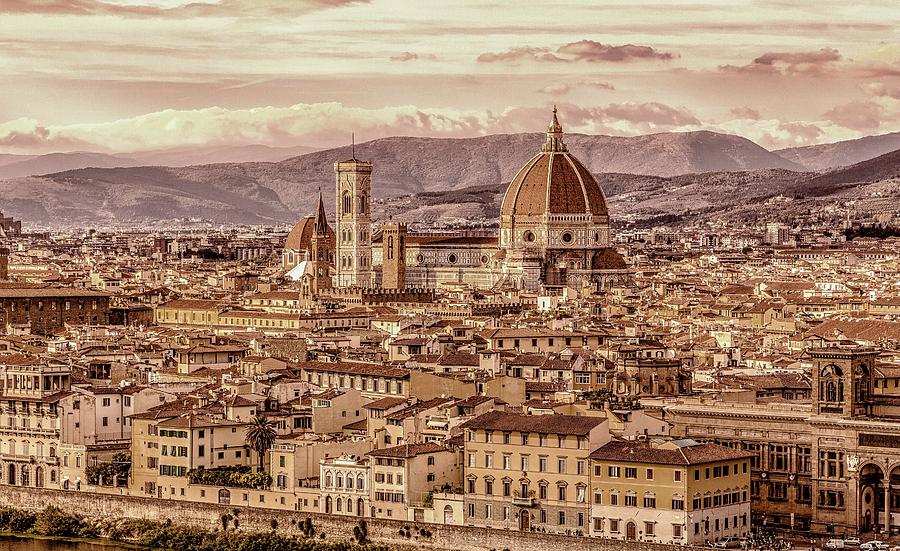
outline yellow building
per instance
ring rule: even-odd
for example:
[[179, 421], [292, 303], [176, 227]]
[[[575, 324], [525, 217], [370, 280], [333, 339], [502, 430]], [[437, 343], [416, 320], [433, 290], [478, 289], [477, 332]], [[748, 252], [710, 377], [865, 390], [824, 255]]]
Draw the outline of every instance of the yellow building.
[[703, 444], [688, 439], [671, 441], [615, 440], [591, 452], [591, 535], [605, 538], [671, 544], [694, 544], [747, 535], [750, 529], [750, 453], [714, 444]]
[[465, 423], [464, 462], [465, 521], [466, 525], [525, 531], [539, 530], [554, 533], [587, 534], [590, 508], [587, 498], [589, 483], [589, 453], [610, 441], [607, 418], [567, 415], [526, 415], [492, 411]]

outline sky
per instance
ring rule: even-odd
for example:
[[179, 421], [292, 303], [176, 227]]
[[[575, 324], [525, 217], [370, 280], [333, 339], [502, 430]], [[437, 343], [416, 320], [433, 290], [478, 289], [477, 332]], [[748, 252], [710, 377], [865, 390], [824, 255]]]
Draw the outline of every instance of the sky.
[[770, 149], [829, 142], [900, 130], [900, 10], [895, 1], [781, 0], [735, 1], [625, 0], [582, 2], [521, 2], [429, 0], [0, 0], [0, 153], [31, 154], [78, 150], [120, 153], [191, 146], [263, 145], [329, 147], [346, 144], [352, 131], [359, 141], [394, 135], [465, 137], [507, 132], [544, 131], [552, 104], [559, 105], [560, 119], [566, 132], [625, 135], [705, 129], [742, 135]]

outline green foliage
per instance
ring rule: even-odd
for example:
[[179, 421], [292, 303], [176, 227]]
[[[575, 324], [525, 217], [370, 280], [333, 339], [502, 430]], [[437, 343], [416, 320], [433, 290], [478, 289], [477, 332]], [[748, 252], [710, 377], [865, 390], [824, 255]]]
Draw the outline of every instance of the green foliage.
[[265, 454], [275, 442], [277, 434], [273, 424], [269, 419], [261, 415], [257, 415], [245, 431], [245, 440], [248, 445], [257, 452], [259, 459], [259, 471], [263, 471]]
[[191, 484], [197, 484], [238, 488], [267, 489], [272, 485], [272, 477], [264, 472], [253, 472], [249, 466], [235, 466], [222, 468], [210, 469], [198, 468], [189, 470], [187, 476]]
[[368, 536], [367, 525], [364, 520], [360, 520], [358, 524], [353, 531], [355, 541], [360, 545], [368, 544]]
[[851, 241], [857, 237], [869, 237], [879, 239], [885, 239], [891, 237], [900, 237], [900, 227], [878, 223], [880, 224], [864, 225], [857, 228], [849, 228], [844, 231], [847, 241]]
[[103, 462], [87, 466], [86, 473], [88, 483], [92, 485], [111, 486], [117, 483], [120, 487], [126, 485], [130, 474], [131, 462], [129, 455], [120, 452], [115, 454], [111, 462]]
[[36, 521], [36, 515], [28, 512], [14, 509], [4, 508], [0, 510], [0, 530], [5, 531], [19, 533], [29, 533]]

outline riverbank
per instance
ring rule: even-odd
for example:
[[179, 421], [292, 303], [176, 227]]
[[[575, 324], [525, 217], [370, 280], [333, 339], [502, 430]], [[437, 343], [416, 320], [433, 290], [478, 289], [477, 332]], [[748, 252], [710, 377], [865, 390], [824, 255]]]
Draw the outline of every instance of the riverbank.
[[125, 542], [116, 542], [104, 539], [74, 538], [68, 538], [48, 536], [43, 536], [32, 534], [20, 534], [0, 532], [0, 551], [128, 551], [147, 551], [148, 548]]
[[[325, 534], [317, 534], [311, 522], [299, 522], [295, 529], [301, 532], [301, 537], [276, 534], [277, 521], [271, 520], [271, 532], [257, 532], [237, 531], [240, 525], [239, 512], [222, 514], [221, 529], [212, 531], [144, 519], [98, 519], [67, 513], [54, 506], [49, 506], [39, 512], [10, 508], [0, 508], [0, 536], [26, 543], [38, 541], [81, 546], [99, 551], [117, 551], [127, 549], [161, 549], [206, 551], [392, 551], [388, 546], [369, 544], [366, 521], [360, 521], [347, 541], [323, 541]], [[43, 549], [53, 549], [48, 544]], [[19, 547], [8, 546], [11, 550]]]

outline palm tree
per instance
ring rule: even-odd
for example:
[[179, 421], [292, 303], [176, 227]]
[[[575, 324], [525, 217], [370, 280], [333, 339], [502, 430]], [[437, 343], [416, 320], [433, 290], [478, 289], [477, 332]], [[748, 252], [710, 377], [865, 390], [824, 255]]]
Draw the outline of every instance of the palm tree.
[[247, 428], [245, 432], [245, 440], [249, 446], [257, 452], [259, 457], [259, 462], [258, 471], [264, 471], [264, 462], [265, 454], [274, 443], [276, 438], [276, 431], [273, 425], [268, 418], [260, 415], [256, 415], [251, 423]]

